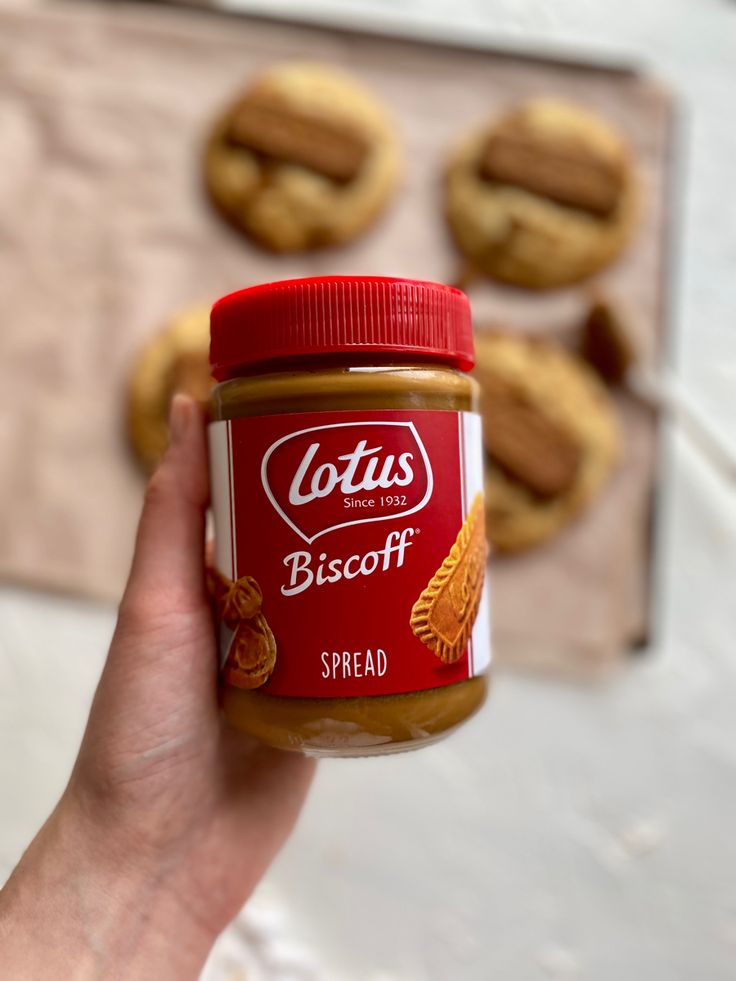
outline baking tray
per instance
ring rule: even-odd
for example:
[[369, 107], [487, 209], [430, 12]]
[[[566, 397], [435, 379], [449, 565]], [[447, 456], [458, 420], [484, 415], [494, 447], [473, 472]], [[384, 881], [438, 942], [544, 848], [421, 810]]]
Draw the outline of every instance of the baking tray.
[[[462, 266], [441, 217], [440, 178], [446, 151], [465, 130], [520, 99], [547, 91], [578, 99], [600, 111], [629, 137], [637, 159], [645, 209], [638, 234], [624, 258], [596, 279], [595, 285], [632, 310], [631, 327], [644, 361], [659, 362], [667, 329], [667, 258], [671, 236], [669, 209], [672, 169], [673, 101], [664, 88], [632, 65], [607, 62], [601, 67], [569, 54], [495, 50], [477, 36], [474, 44], [381, 33], [376, 24], [357, 29], [135, 4], [104, 6], [67, 2], [51, 8], [0, 12], [0, 71], [15, 110], [46, 148], [29, 166], [43, 172], [46, 211], [59, 218], [54, 224], [26, 214], [25, 245], [51, 257], [66, 232], [85, 262], [63, 255], [59, 277], [50, 276], [43, 293], [33, 289], [38, 257], [27, 268], [20, 264], [4, 306], [21, 314], [5, 334], [2, 385], [16, 408], [10, 450], [25, 454], [25, 473], [0, 536], [0, 573], [6, 577], [110, 599], [118, 597], [127, 566], [143, 482], [125, 448], [122, 421], [127, 371], [137, 348], [174, 310], [250, 283], [293, 276], [359, 272], [453, 281]], [[313, 59], [345, 66], [392, 107], [406, 151], [406, 174], [393, 204], [372, 231], [347, 248], [306, 255], [273, 256], [248, 243], [219, 220], [201, 190], [200, 153], [211, 119], [253, 74], [277, 60]], [[656, 418], [631, 400], [620, 397], [618, 407], [626, 433], [626, 459], [591, 510], [552, 544], [518, 557], [496, 559], [492, 568], [495, 644], [500, 663], [592, 676], [621, 662], [620, 652], [647, 637], [650, 626], [651, 517], [656, 465]], [[539, 295], [476, 281], [470, 291], [478, 330], [490, 326], [567, 336], [584, 314], [589, 285]], [[68, 336], [58, 326], [71, 320], [75, 329], [74, 364], [58, 373], [52, 401], [42, 379], [18, 381], [18, 358], [30, 364], [42, 348], [44, 361], [70, 362]], [[63, 403], [66, 439], [75, 441], [74, 466], [58, 446], [59, 419], [48, 414]], [[0, 241], [0, 261], [18, 254]], [[74, 213], [64, 213], [71, 187], [75, 196]], [[77, 298], [93, 296], [93, 310]]]

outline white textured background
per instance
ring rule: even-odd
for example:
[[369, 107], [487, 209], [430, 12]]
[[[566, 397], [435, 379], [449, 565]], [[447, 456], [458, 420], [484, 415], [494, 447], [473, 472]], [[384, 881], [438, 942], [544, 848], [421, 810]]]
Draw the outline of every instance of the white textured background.
[[[533, 981], [544, 978], [601, 981], [731, 981], [736, 978], [736, 507], [734, 489], [712, 473], [695, 450], [676, 434], [670, 442], [660, 527], [661, 629], [656, 647], [614, 683], [590, 689], [501, 676], [485, 713], [450, 741], [422, 753], [383, 760], [323, 764], [300, 828], [265, 883], [252, 912], [220, 945], [219, 964], [235, 963], [241, 937], [261, 939], [266, 968], [253, 967], [248, 981], [492, 981]], [[679, 92], [685, 111], [683, 151], [687, 181], [682, 210], [682, 254], [676, 284], [677, 370], [710, 415], [736, 444], [736, 207], [733, 189], [736, 160], [736, 3], [726, 0], [371, 0], [298, 5], [269, 0], [268, 9], [378, 17], [445, 29], [497, 34], [512, 42], [557, 44], [634, 54]], [[112, 611], [5, 588], [0, 594], [0, 881], [8, 872], [65, 783], [113, 624]], [[212, 977], [239, 976], [213, 964]]]

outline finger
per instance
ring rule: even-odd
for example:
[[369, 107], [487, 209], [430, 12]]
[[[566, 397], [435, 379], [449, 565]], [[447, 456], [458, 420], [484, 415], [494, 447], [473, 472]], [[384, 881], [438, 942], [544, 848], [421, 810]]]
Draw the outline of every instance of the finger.
[[175, 395], [170, 414], [170, 445], [158, 469], [149, 482], [139, 525], [132, 567], [123, 604], [146, 608], [154, 601], [158, 614], [181, 613], [201, 606], [206, 601], [203, 569], [205, 518], [209, 495], [205, 425], [203, 414], [195, 401], [185, 395]]

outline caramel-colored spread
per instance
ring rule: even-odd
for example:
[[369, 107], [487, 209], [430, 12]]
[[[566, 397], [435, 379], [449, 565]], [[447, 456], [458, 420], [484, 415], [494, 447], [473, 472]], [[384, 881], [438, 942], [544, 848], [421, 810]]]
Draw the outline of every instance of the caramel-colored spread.
[[[221, 697], [225, 716], [233, 725], [275, 747], [322, 755], [353, 756], [399, 751], [427, 744], [462, 723], [482, 705], [488, 689], [486, 673], [434, 688], [403, 694], [313, 698], [280, 695], [228, 684], [226, 671]], [[455, 413], [477, 411], [477, 383], [462, 371], [438, 365], [396, 364], [377, 367], [353, 366], [254, 374], [221, 382], [211, 394], [212, 420], [226, 420], [278, 414], [372, 410], [442, 410]], [[443, 660], [452, 660], [447, 648], [442, 646]], [[475, 532], [465, 535], [469, 542], [478, 537]], [[271, 624], [277, 635], [279, 624]]]

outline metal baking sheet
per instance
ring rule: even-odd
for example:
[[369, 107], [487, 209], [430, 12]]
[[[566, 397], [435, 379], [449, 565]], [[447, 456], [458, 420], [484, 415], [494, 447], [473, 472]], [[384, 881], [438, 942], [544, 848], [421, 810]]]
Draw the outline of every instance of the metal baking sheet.
[[[667, 323], [667, 262], [672, 224], [668, 219], [672, 162], [673, 103], [665, 89], [632, 66], [576, 60], [573, 54], [489, 50], [486, 38], [473, 45], [381, 33], [377, 25], [362, 30], [148, 5], [95, 5], [69, 2], [52, 7], [0, 11], [0, 73], [6, 100], [36, 146], [25, 172], [43, 175], [46, 216], [26, 216], [22, 245], [36, 256], [31, 263], [18, 263], [18, 241], [0, 242], [0, 259], [16, 272], [4, 305], [25, 315], [3, 338], [3, 384], [15, 407], [19, 430], [32, 435], [22, 443], [30, 483], [11, 508], [14, 519], [0, 540], [0, 571], [5, 577], [111, 599], [120, 595], [143, 483], [124, 446], [123, 393], [131, 359], [139, 345], [177, 309], [251, 283], [294, 276], [334, 273], [371, 273], [453, 281], [462, 267], [442, 219], [440, 183], [446, 152], [464, 131], [523, 98], [550, 92], [577, 99], [599, 111], [626, 134], [634, 149], [642, 189], [643, 215], [637, 235], [622, 260], [600, 275], [594, 285], [625, 305], [642, 357], [655, 365], [663, 352]], [[201, 191], [200, 151], [213, 117], [254, 74], [273, 62], [296, 58], [343, 65], [391, 105], [406, 154], [405, 176], [395, 200], [375, 228], [348, 248], [292, 257], [267, 254], [223, 225]], [[650, 532], [656, 457], [656, 419], [625, 397], [618, 406], [626, 432], [626, 458], [598, 502], [551, 545], [515, 558], [497, 558], [492, 567], [495, 644], [500, 663], [590, 675], [621, 661], [620, 652], [648, 635], [650, 620]], [[537, 295], [478, 281], [469, 288], [478, 330], [491, 326], [568, 336], [583, 315], [591, 284]], [[54, 436], [59, 423], [44, 378], [17, 380], [18, 351], [30, 364], [42, 346], [44, 359], [62, 365], [52, 394], [83, 453], [73, 473]], [[59, 256], [59, 241], [75, 241], [75, 251], [59, 258], [59, 275], [49, 272], [44, 292], [32, 290], [43, 257]], [[74, 540], [52, 548], [38, 513], [51, 514]], [[58, 323], [75, 323], [73, 352]], [[93, 309], [72, 299], [81, 295], [93, 298]]]

